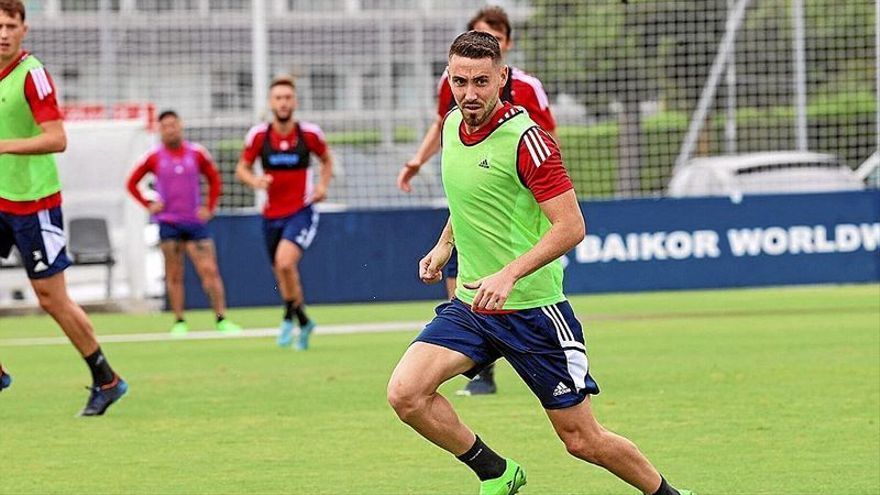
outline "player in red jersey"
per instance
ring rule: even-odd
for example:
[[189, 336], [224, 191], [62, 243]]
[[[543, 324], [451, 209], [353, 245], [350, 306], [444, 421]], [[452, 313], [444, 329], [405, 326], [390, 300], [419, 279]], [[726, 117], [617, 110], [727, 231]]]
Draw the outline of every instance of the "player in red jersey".
[[[55, 320], [81, 355], [90, 369], [93, 381], [90, 396], [80, 416], [100, 416], [126, 393], [128, 385], [110, 366], [96, 338], [92, 323], [84, 310], [69, 297], [64, 271], [71, 263], [66, 253], [66, 240], [61, 208], [61, 187], [53, 154], [66, 150], [67, 139], [56, 97], [57, 92], [54, 83], [41, 62], [21, 48], [28, 29], [24, 4], [19, 0], [0, 0], [0, 128], [0, 258], [7, 258], [13, 246], [17, 247], [32, 287], [42, 308]], [[0, 367], [0, 388], [8, 387], [12, 380]]]
[[[245, 146], [237, 166], [236, 175], [241, 182], [256, 190], [266, 190], [268, 199], [263, 211], [265, 242], [285, 308], [277, 340], [278, 346], [287, 347], [293, 343], [293, 316], [297, 318], [300, 330], [297, 341], [297, 349], [304, 350], [308, 348], [309, 337], [316, 325], [306, 314], [303, 291], [297, 265], [315, 237], [319, 216], [312, 204], [325, 200], [332, 177], [334, 158], [318, 125], [295, 120], [294, 115], [297, 105], [295, 82], [291, 76], [279, 76], [272, 81], [269, 90], [269, 105], [274, 117], [272, 123], [263, 123], [253, 127], [247, 135]], [[312, 188], [311, 154], [318, 156], [320, 164], [318, 185]], [[256, 175], [251, 168], [256, 158], [260, 158], [264, 174]]]
[[[500, 92], [501, 99], [526, 109], [531, 119], [558, 141], [556, 134], [556, 123], [551, 111], [548, 98], [540, 81], [536, 78], [513, 66], [508, 66], [509, 77]], [[405, 192], [411, 192], [410, 182], [418, 173], [422, 165], [440, 150], [440, 131], [443, 119], [456, 104], [449, 84], [447, 71], [444, 71], [438, 84], [438, 99], [436, 119], [429, 128], [417, 152], [400, 170], [397, 180], [398, 187]], [[488, 33], [494, 36], [499, 44], [504, 57], [513, 46], [510, 21], [505, 11], [499, 6], [489, 6], [478, 11], [468, 23], [467, 30], [474, 30]], [[498, 390], [494, 380], [494, 363], [473, 378], [463, 390], [459, 391], [459, 395], [480, 395], [493, 394]], [[453, 252], [451, 259], [443, 270], [446, 280], [446, 288], [449, 298], [453, 297], [456, 285], [458, 268], [457, 253]]]

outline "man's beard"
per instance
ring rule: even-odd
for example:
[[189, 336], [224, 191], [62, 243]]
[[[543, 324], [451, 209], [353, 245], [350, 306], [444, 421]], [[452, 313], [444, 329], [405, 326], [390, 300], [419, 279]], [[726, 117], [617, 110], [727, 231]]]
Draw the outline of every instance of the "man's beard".
[[274, 111], [273, 112], [274, 116], [277, 121], [281, 123], [286, 123], [290, 121], [292, 119], [293, 113], [292, 111], [287, 114], [286, 117], [282, 117], [278, 112]]
[[492, 115], [494, 109], [497, 104], [497, 99], [487, 103], [484, 113], [481, 114], [463, 113], [466, 124], [470, 127], [474, 128], [483, 125]]

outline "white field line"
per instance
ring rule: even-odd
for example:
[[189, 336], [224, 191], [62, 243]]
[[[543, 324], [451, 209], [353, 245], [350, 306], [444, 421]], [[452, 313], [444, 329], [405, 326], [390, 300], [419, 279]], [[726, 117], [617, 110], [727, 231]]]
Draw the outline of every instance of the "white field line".
[[[151, 333], [129, 334], [99, 335], [98, 338], [100, 343], [118, 343], [176, 341], [207, 340], [261, 338], [277, 336], [278, 328], [245, 329], [239, 334], [227, 334], [216, 331], [192, 331], [181, 337], [173, 336], [169, 333]], [[314, 332], [318, 335], [331, 334], [373, 333], [397, 331], [415, 331], [420, 329], [427, 323], [423, 321], [404, 321], [402, 322], [388, 322], [338, 325], [319, 325]], [[69, 340], [64, 336], [57, 337], [46, 337], [24, 338], [0, 339], [0, 347], [69, 345]]]

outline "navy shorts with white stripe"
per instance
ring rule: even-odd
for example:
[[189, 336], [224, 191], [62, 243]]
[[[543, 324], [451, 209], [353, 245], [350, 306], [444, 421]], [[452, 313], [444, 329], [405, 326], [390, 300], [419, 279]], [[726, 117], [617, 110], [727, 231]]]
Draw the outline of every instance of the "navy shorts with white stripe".
[[274, 260], [276, 251], [282, 239], [288, 240], [294, 243], [304, 252], [308, 249], [315, 237], [319, 221], [319, 212], [309, 205], [293, 214], [286, 217], [275, 219], [263, 219], [264, 239], [270, 260]]
[[565, 301], [553, 305], [501, 314], [477, 314], [466, 304], [456, 298], [437, 307], [435, 318], [424, 328], [415, 341], [433, 344], [462, 353], [474, 361], [476, 366], [464, 374], [471, 378], [481, 370], [501, 357], [505, 358], [538, 398], [545, 409], [560, 409], [574, 406], [582, 402], [587, 396], [599, 394], [599, 387], [590, 375], [589, 366], [582, 329], [569, 303]]
[[0, 259], [8, 256], [13, 245], [18, 248], [22, 262], [30, 279], [48, 278], [66, 269], [72, 263], [66, 252], [66, 238], [61, 207], [40, 210], [34, 214], [20, 215], [0, 212]]

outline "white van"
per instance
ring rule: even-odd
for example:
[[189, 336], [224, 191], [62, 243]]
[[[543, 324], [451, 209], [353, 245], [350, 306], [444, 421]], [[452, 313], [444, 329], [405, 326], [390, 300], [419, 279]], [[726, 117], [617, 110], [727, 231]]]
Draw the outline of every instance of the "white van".
[[739, 197], [744, 194], [766, 194], [847, 191], [865, 189], [864, 178], [843, 163], [834, 155], [797, 151], [778, 151], [711, 157], [700, 157], [692, 159], [675, 172], [669, 184], [667, 194], [672, 197], [719, 196]]

